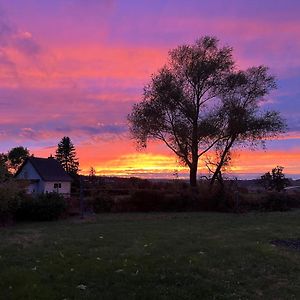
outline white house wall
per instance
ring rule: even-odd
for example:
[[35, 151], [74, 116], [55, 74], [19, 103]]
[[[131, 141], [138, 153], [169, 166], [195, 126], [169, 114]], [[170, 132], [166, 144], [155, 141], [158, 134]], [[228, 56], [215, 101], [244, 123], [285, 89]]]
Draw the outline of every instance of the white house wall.
[[42, 193], [42, 189], [40, 183], [41, 182], [30, 182], [27, 188], [28, 193], [33, 194], [38, 193]]
[[29, 180], [33, 179], [34, 180], [41, 180], [41, 178], [35, 169], [30, 162], [27, 162], [23, 167], [19, 174], [17, 176], [18, 179], [22, 179]]
[[[70, 194], [71, 186], [71, 182], [67, 182], [53, 181], [54, 182], [46, 181], [48, 182], [44, 182], [44, 192], [57, 192], [63, 194], [68, 195]], [[54, 184], [59, 184], [59, 183], [61, 184], [61, 188], [54, 188]]]
[[42, 179], [30, 162], [27, 162], [23, 167], [19, 174], [17, 176], [18, 179], [31, 180], [39, 180], [39, 181], [34, 183], [30, 183], [28, 187], [28, 192], [31, 193], [43, 193], [44, 189], [43, 188], [43, 183]]

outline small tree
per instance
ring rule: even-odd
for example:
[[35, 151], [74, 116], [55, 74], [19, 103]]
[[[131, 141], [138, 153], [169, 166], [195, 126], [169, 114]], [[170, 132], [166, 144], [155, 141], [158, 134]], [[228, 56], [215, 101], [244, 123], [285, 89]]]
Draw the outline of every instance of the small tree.
[[284, 189], [286, 187], [290, 185], [290, 181], [286, 178], [283, 172], [284, 167], [280, 166], [276, 166], [278, 167], [273, 168], [271, 172], [268, 172], [261, 176], [260, 183], [266, 188], [264, 189], [280, 191]]
[[96, 175], [96, 171], [94, 167], [90, 167], [89, 173], [89, 177], [94, 178]]
[[58, 145], [58, 148], [57, 148], [55, 157], [61, 164], [67, 173], [71, 175], [77, 175], [79, 167], [79, 162], [77, 157], [76, 156], [76, 151], [74, 146], [70, 138], [66, 136], [62, 138], [62, 139]]
[[90, 167], [89, 174], [89, 181], [91, 182], [95, 182], [96, 176], [96, 171], [94, 167]]
[[7, 155], [9, 168], [13, 169], [15, 171], [20, 167], [27, 157], [28, 158], [30, 155], [29, 150], [26, 148], [22, 146], [18, 146], [18, 147], [13, 148], [10, 150], [9, 150]]

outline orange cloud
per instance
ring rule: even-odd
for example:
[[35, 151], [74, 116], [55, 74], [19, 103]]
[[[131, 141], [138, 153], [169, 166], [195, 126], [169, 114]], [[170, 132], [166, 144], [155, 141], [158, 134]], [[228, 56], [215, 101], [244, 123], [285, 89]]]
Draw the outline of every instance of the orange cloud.
[[293, 150], [286, 151], [282, 150], [256, 151], [240, 151], [236, 159], [237, 166], [235, 167], [235, 171], [242, 172], [250, 173], [254, 172], [257, 173], [266, 172], [277, 166], [277, 165], [285, 167], [285, 172], [291, 174], [300, 174], [300, 154], [298, 149]]

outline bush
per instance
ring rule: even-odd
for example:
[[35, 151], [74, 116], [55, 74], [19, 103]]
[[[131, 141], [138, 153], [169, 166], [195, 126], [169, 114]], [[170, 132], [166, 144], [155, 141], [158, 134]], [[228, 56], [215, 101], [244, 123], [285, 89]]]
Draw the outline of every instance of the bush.
[[105, 193], [101, 193], [101, 194], [96, 195], [88, 199], [88, 206], [92, 208], [93, 212], [97, 213], [106, 212], [111, 212], [114, 204], [113, 197]]
[[20, 201], [25, 194], [24, 189], [24, 185], [20, 182], [15, 181], [17, 180], [12, 179], [7, 181], [0, 184], [0, 223], [5, 224], [13, 221]]
[[195, 211], [204, 210], [206, 211], [211, 210], [211, 211], [216, 210], [218, 202], [218, 194], [216, 188], [210, 189], [208, 185], [203, 183], [201, 187], [191, 189], [182, 185], [179, 186], [172, 184], [166, 189], [162, 189], [161, 185], [156, 188], [160, 189], [148, 189], [136, 190], [132, 192], [131, 196], [119, 196], [117, 200], [113, 204], [112, 212], [139, 212], [162, 211]]
[[268, 192], [265, 197], [265, 201], [263, 205], [263, 209], [267, 211], [287, 211], [291, 209], [288, 205], [288, 197], [284, 193], [278, 192]]
[[66, 210], [66, 204], [63, 196], [56, 193], [45, 193], [47, 194], [42, 194], [35, 197], [28, 196], [22, 198], [19, 206], [16, 213], [17, 220], [38, 221], [49, 221], [58, 219]]
[[167, 191], [151, 190], [141, 190], [134, 192], [128, 204], [128, 210], [145, 212], [152, 211], [187, 211], [210, 210], [214, 210], [215, 206], [215, 192], [209, 192], [208, 189], [204, 189], [183, 189]]
[[130, 199], [129, 204], [131, 207], [132, 211], [148, 212], [151, 211], [160, 211], [161, 209], [161, 204], [164, 200], [165, 195], [161, 191], [153, 190], [138, 190], [133, 193]]
[[190, 211], [197, 210], [199, 198], [198, 199], [198, 194], [193, 193], [186, 191], [175, 194], [166, 194], [165, 198], [162, 204], [162, 210], [165, 211]]
[[299, 195], [290, 195], [284, 192], [268, 191], [267, 192], [253, 193], [244, 194], [240, 193], [239, 196], [239, 205], [236, 210], [239, 212], [245, 212], [249, 211], [254, 210], [265, 212], [272, 211], [287, 211], [293, 208], [300, 208], [300, 200]]
[[212, 187], [209, 182], [204, 180], [200, 181], [196, 191], [192, 190], [187, 193], [192, 194], [194, 198], [193, 202], [194, 204], [195, 210], [206, 211], [222, 211], [222, 212], [230, 210], [233, 200], [233, 194], [230, 187], [226, 186], [221, 186], [218, 184], [214, 184]]
[[288, 192], [284, 192], [285, 194], [286, 199], [288, 207], [293, 208], [300, 208], [300, 192], [298, 191], [290, 193]]

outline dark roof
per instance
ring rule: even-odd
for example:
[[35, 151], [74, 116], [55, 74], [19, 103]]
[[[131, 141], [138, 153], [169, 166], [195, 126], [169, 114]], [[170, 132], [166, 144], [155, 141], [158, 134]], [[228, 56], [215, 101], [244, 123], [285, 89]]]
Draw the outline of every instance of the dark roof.
[[16, 174], [17, 176], [20, 171], [27, 162], [30, 162], [34, 168], [44, 181], [72, 181], [72, 179], [57, 160], [51, 157], [49, 158], [44, 158], [30, 157], [25, 160], [25, 161]]

